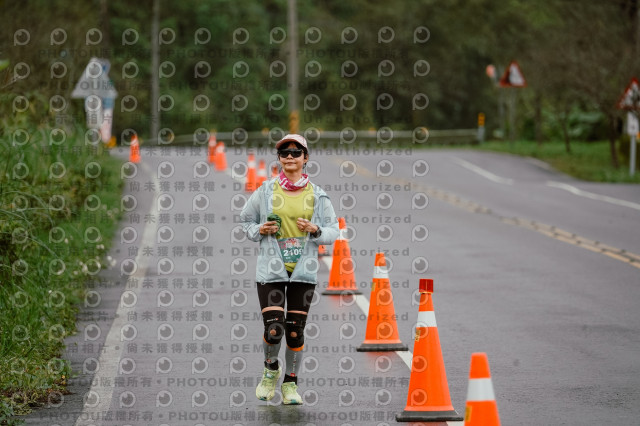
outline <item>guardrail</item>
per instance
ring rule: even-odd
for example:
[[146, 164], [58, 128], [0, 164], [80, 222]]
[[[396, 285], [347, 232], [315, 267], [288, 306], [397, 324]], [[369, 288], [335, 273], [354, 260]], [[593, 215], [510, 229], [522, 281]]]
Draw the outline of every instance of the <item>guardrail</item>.
[[[423, 127], [412, 130], [392, 130], [388, 128], [382, 128], [378, 130], [364, 130], [344, 129], [340, 131], [321, 131], [312, 128], [302, 132], [312, 147], [325, 148], [338, 145], [377, 146], [383, 145], [388, 146], [421, 146], [444, 145], [473, 144], [479, 143], [479, 134], [478, 129], [429, 130]], [[240, 128], [230, 132], [219, 132], [215, 133], [217, 141], [223, 141], [226, 146], [261, 147], [272, 146], [286, 134], [284, 130], [277, 128], [261, 132], [249, 132]], [[206, 146], [212, 133], [202, 127], [190, 135], [166, 135], [162, 137], [143, 141], [143, 145], [172, 146], [176, 145], [195, 146]]]

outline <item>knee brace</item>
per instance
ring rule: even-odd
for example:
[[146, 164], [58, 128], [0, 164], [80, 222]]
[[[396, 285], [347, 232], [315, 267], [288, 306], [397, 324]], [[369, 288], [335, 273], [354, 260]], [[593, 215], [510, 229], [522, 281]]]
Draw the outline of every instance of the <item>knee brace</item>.
[[271, 310], [262, 313], [264, 326], [265, 326], [264, 335], [264, 340], [269, 344], [278, 344], [281, 340], [284, 334], [285, 328], [284, 312], [280, 310]]
[[288, 346], [293, 349], [302, 347], [304, 343], [304, 328], [306, 324], [307, 315], [296, 313], [288, 313], [286, 317], [285, 326], [286, 337], [286, 341]]

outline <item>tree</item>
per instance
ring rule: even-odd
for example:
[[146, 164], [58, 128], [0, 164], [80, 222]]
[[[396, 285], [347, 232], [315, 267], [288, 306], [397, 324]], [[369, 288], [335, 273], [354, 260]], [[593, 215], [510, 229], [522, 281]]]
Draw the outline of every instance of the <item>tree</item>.
[[613, 167], [618, 167], [616, 144], [618, 135], [617, 124], [620, 116], [616, 106], [619, 96], [639, 63], [635, 54], [638, 42], [634, 32], [637, 28], [637, 1], [626, 1], [614, 2], [588, 1], [584, 2], [566, 1], [558, 2], [550, 1], [547, 5], [552, 15], [563, 18], [559, 20], [550, 20], [539, 42], [534, 46], [530, 54], [535, 63], [539, 64], [536, 85], [548, 100], [551, 107], [558, 114], [568, 151], [570, 151], [568, 128], [568, 116], [571, 109], [581, 104], [589, 110], [600, 111], [608, 122], [611, 160]]

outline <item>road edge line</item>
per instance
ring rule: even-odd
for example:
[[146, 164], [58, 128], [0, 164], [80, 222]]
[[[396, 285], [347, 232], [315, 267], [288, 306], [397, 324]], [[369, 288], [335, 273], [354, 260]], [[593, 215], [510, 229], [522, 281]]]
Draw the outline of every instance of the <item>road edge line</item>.
[[640, 210], [640, 204], [625, 200], [620, 199], [613, 197], [598, 194], [583, 190], [571, 185], [565, 183], [553, 181], [547, 181], [545, 186], [561, 189], [569, 192], [575, 195], [594, 200], [605, 202], [612, 204], [630, 208], [637, 210]]
[[[126, 322], [126, 314], [125, 309], [119, 300], [114, 319], [107, 333], [104, 345], [105, 350], [101, 354], [98, 360], [99, 369], [92, 379], [92, 385], [85, 395], [93, 392], [99, 397], [96, 406], [88, 407], [83, 397], [83, 407], [75, 423], [76, 426], [94, 423], [91, 419], [96, 419], [90, 413], [100, 414], [109, 411], [116, 386], [102, 386], [103, 378], [108, 378], [112, 383], [116, 375], [118, 366], [123, 350], [123, 345], [120, 341], [120, 330]], [[140, 249], [135, 259], [137, 269], [133, 277], [144, 279], [146, 275], [149, 261]], [[158, 228], [157, 224], [145, 224], [142, 240], [143, 246], [152, 246], [154, 242], [154, 236]], [[159, 188], [159, 183], [149, 166], [143, 163], [141, 167], [150, 175], [154, 183], [154, 201], [150, 204], [149, 213], [153, 212], [156, 204]], [[110, 352], [110, 348], [114, 348], [119, 345], [119, 349]], [[136, 289], [132, 289], [135, 293], [137, 293]]]

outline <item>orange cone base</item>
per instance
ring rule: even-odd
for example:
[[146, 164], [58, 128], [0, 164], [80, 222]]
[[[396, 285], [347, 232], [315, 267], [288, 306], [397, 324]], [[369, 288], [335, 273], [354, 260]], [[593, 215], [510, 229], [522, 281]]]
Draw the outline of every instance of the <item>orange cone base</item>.
[[371, 343], [363, 342], [355, 351], [362, 352], [367, 352], [390, 351], [408, 351], [408, 347], [401, 342], [395, 343]]
[[431, 422], [442, 421], [464, 421], [463, 417], [458, 414], [455, 410], [443, 411], [411, 411], [405, 410], [401, 413], [396, 415], [396, 421], [401, 422], [406, 422], [427, 421]]
[[361, 294], [363, 293], [356, 289], [327, 289], [320, 294], [325, 295], [356, 295]]

